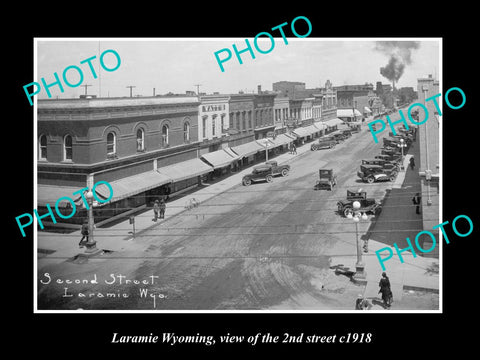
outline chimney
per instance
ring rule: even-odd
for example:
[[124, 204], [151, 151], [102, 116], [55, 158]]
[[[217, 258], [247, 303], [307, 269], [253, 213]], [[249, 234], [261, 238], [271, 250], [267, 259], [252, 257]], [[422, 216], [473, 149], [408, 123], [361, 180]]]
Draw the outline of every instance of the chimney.
[[261, 86], [262, 85], [258, 85], [257, 88], [258, 94], [261, 94], [262, 93]]

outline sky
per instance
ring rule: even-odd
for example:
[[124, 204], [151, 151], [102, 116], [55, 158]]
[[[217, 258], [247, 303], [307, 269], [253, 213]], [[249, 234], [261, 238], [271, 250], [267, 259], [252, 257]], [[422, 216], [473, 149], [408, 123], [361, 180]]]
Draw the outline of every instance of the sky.
[[[104, 38], [94, 39], [64, 38], [58, 39], [36, 38], [36, 69], [34, 81], [40, 82], [43, 77], [47, 84], [53, 83], [55, 71], [61, 80], [64, 69], [73, 64], [82, 70], [84, 78], [80, 86], [73, 88], [68, 86], [62, 81], [64, 93], [56, 85], [50, 88], [52, 98], [73, 98], [85, 93], [85, 84], [90, 85], [87, 89], [87, 94], [105, 97], [115, 97], [130, 96], [130, 89], [126, 86], [135, 86], [132, 91], [133, 96], [152, 96], [155, 87], [155, 94], [180, 93], [197, 90], [197, 83], [201, 92], [209, 94], [216, 92], [223, 93], [256, 92], [258, 84], [265, 90], [272, 90], [272, 83], [283, 80], [304, 82], [307, 88], [324, 87], [326, 80], [330, 80], [334, 86], [382, 82], [391, 83], [380, 74], [380, 68], [386, 66], [389, 60], [389, 54], [376, 50], [375, 41], [384, 39], [298, 38], [287, 38], [288, 44], [280, 37], [275, 39], [274, 47], [269, 53], [263, 54], [254, 49], [253, 39], [249, 39], [255, 55], [254, 60], [248, 51], [241, 54], [243, 64], [239, 64], [232, 47], [234, 43], [240, 51], [246, 48], [245, 38], [218, 38], [172, 39], [130, 38], [126, 39]], [[411, 51], [411, 63], [405, 67], [404, 72], [395, 87], [413, 86], [416, 90], [417, 79], [432, 74], [438, 78], [441, 71], [441, 45], [439, 39], [410, 39], [396, 39], [420, 41], [420, 46]], [[116, 51], [122, 61], [117, 70], [109, 72], [102, 69], [99, 62], [100, 54], [109, 49]], [[222, 63], [226, 71], [221, 70], [213, 53], [226, 48], [232, 52], [231, 60]], [[66, 72], [68, 81], [72, 84], [78, 83], [80, 78], [75, 68]], [[116, 57], [111, 53], [105, 53], [104, 60], [106, 67], [113, 68], [116, 64]], [[265, 51], [272, 45], [268, 37], [260, 37], [258, 43], [259, 48]], [[91, 61], [99, 77], [94, 79], [87, 63], [79, 63], [93, 56], [97, 57]], [[37, 96], [41, 99], [49, 98], [43, 88]], [[219, 54], [222, 59], [227, 52]]]

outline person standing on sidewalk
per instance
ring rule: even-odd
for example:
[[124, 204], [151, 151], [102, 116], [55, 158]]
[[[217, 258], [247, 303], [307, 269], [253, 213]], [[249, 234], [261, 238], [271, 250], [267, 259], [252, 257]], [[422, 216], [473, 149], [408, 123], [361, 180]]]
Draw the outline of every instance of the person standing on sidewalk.
[[378, 292], [382, 294], [382, 299], [386, 307], [390, 307], [393, 300], [393, 294], [391, 290], [391, 287], [389, 279], [385, 272], [382, 272], [382, 277], [380, 280], [379, 284], [380, 290]]
[[[84, 222], [81, 227], [81, 231], [82, 237], [79, 243], [79, 247], [82, 248], [84, 247], [84, 243], [88, 242], [89, 238], [89, 231], [88, 220], [84, 220]], [[86, 238], [86, 241], [83, 240]]]
[[165, 200], [162, 198], [161, 198], [159, 206], [160, 215], [160, 219], [164, 219], [164, 216], [166, 208]]
[[296, 146], [293, 142], [292, 145], [292, 154], [296, 154], [295, 155], [297, 154]]
[[416, 206], [416, 214], [420, 214], [420, 210], [421, 198], [420, 193], [417, 192], [413, 198], [412, 199], [413, 204]]
[[415, 165], [415, 161], [413, 156], [412, 156], [409, 161], [410, 161], [410, 164], [411, 170], [414, 170]]
[[160, 210], [159, 200], [155, 200], [153, 208], [154, 214], [154, 218], [151, 220], [156, 222], [159, 216]]

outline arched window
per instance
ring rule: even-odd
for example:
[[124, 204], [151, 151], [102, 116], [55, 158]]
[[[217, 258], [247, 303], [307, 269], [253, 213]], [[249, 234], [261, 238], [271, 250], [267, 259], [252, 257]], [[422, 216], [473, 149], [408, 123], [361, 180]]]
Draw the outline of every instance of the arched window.
[[116, 154], [116, 136], [114, 132], [109, 132], [107, 135], [107, 155], [112, 155]]
[[166, 124], [162, 126], [162, 146], [165, 147], [169, 145], [169, 128]]
[[40, 160], [47, 160], [47, 139], [46, 135], [41, 135], [39, 139], [39, 151], [38, 156]]
[[190, 126], [189, 122], [185, 122], [184, 125], [183, 134], [184, 132], [184, 142], [189, 142], [190, 138]]
[[63, 144], [64, 146], [64, 160], [72, 160], [73, 150], [72, 140], [72, 136], [70, 135], [65, 135]]
[[144, 151], [145, 150], [144, 141], [144, 130], [140, 128], [139, 130], [138, 128], [136, 135], [137, 151], [140, 152]]

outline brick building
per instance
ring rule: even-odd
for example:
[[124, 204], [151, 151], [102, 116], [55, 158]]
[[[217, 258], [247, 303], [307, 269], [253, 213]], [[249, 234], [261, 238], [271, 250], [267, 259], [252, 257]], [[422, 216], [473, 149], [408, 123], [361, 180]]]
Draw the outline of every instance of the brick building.
[[[201, 176], [214, 170], [199, 159], [198, 120], [198, 97], [170, 96], [163, 97], [66, 99], [62, 100], [38, 100], [37, 111], [37, 133], [38, 139], [37, 164], [37, 207], [40, 211], [48, 204], [52, 205], [62, 196], [74, 197], [72, 193], [100, 181], [106, 181], [113, 187], [113, 197], [110, 202], [94, 210], [95, 221], [100, 224], [110, 221], [118, 215], [122, 216], [149, 205], [156, 197], [179, 193], [197, 185]], [[86, 216], [80, 195], [75, 198], [77, 206], [76, 215], [65, 222], [78, 223]], [[97, 189], [99, 197], [108, 198], [100, 185]]]

